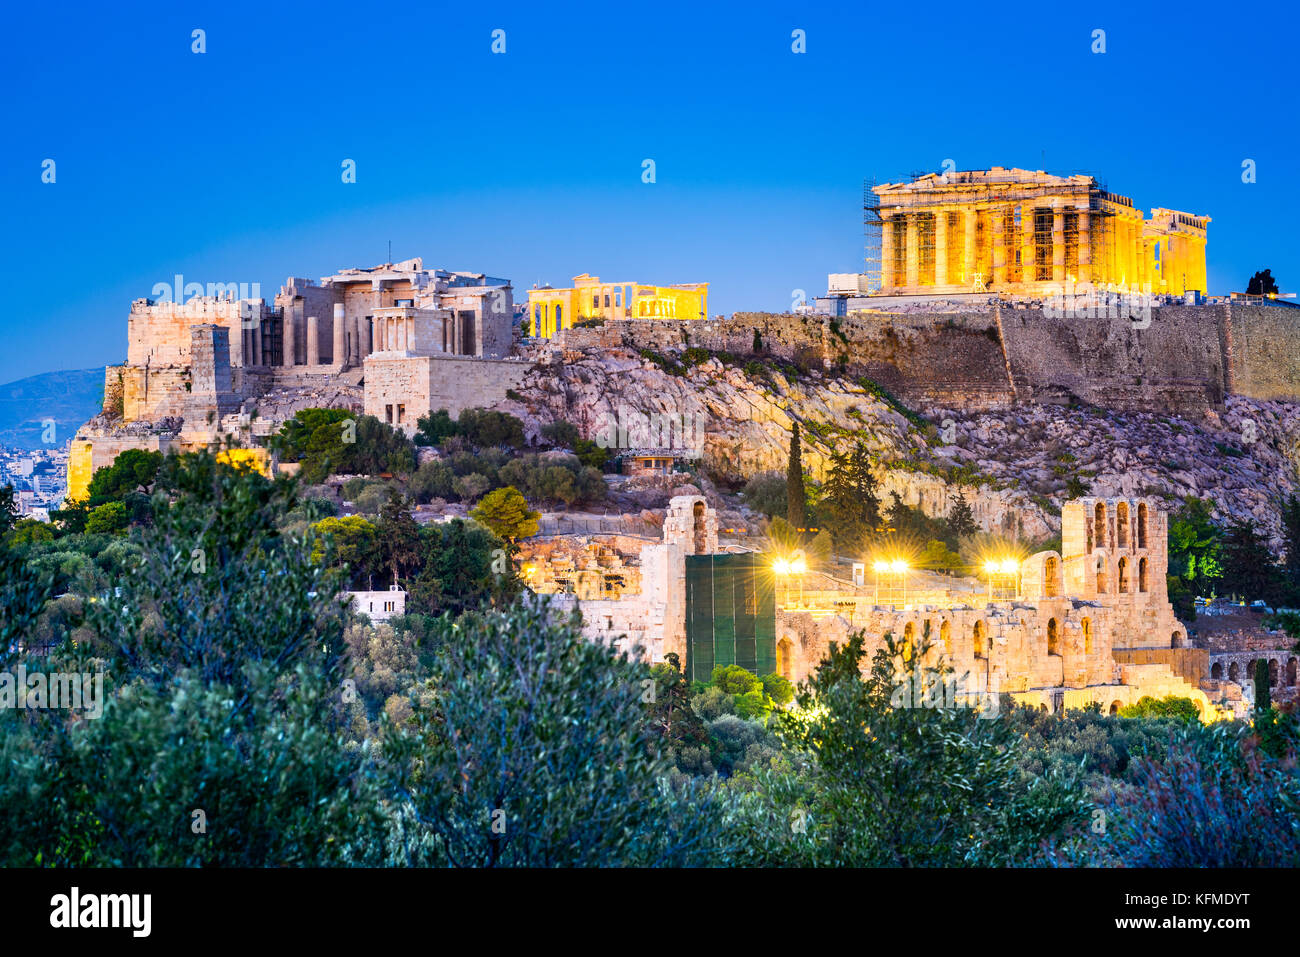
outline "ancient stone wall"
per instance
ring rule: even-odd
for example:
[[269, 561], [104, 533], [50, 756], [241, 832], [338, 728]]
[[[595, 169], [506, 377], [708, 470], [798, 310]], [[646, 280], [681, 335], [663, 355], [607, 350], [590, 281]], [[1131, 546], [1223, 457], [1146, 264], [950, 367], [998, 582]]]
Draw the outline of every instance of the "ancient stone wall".
[[1143, 312], [1126, 308], [1110, 314], [1057, 315], [1005, 302], [990, 309], [961, 312], [861, 313], [846, 317], [737, 313], [725, 321], [610, 321], [599, 327], [566, 330], [556, 338], [562, 349], [621, 347], [662, 351], [694, 346], [748, 356], [757, 329], [766, 355], [786, 361], [810, 360], [845, 365], [851, 372], [869, 377], [920, 411], [933, 407], [975, 409], [1004, 407], [1018, 401], [1057, 403], [1074, 399], [1104, 408], [1196, 415], [1222, 407], [1225, 395], [1232, 392], [1262, 399], [1300, 399], [1300, 311], [1284, 305], [1160, 305]]
[[365, 361], [365, 412], [387, 422], [387, 406], [393, 406], [395, 419], [398, 403], [406, 407], [401, 426], [412, 432], [419, 416], [444, 408], [454, 417], [468, 407], [491, 407], [506, 400], [507, 391], [519, 386], [533, 364], [510, 360], [493, 360], [464, 357], [405, 357], [383, 358], [372, 356]]
[[1231, 349], [1230, 379], [1232, 393], [1264, 400], [1294, 400], [1300, 390], [1296, 388], [1300, 380], [1300, 309], [1290, 307], [1231, 304], [1222, 308], [1225, 346]]

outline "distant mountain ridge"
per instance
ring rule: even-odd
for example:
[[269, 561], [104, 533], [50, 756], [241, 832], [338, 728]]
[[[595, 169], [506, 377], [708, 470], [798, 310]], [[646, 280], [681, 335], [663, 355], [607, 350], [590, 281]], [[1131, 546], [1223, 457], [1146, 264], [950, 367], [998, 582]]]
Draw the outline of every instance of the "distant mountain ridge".
[[[104, 391], [104, 366], [91, 369], [56, 371], [23, 378], [0, 386], [0, 445], [25, 449], [64, 445], [80, 426], [101, 411]], [[44, 421], [55, 420], [54, 443], [43, 441]]]

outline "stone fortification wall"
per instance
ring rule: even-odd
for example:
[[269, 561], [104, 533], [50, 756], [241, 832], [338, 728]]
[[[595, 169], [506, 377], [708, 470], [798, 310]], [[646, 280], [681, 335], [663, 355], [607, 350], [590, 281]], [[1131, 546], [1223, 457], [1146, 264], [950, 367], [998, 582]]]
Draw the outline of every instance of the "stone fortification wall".
[[739, 312], [729, 319], [704, 321], [644, 320], [609, 322], [599, 327], [564, 330], [557, 338], [561, 349], [614, 348], [677, 350], [692, 346], [749, 355], [757, 329], [766, 355], [786, 361], [817, 360], [870, 378], [916, 408], [1002, 408], [1017, 402], [1059, 403], [1075, 400], [1110, 409], [1196, 415], [1222, 407], [1225, 395], [1233, 393], [1261, 399], [1300, 400], [1300, 310], [1284, 305], [1154, 305], [1146, 314], [1125, 309], [1113, 315], [1052, 315], [1039, 306], [1024, 308], [1006, 303], [962, 312], [859, 313], [844, 317]]

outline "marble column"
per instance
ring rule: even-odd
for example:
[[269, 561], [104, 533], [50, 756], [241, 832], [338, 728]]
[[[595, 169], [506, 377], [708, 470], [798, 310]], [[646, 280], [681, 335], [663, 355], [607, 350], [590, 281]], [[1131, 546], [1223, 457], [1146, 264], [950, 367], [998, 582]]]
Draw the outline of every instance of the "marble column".
[[345, 308], [343, 304], [335, 304], [332, 326], [332, 332], [333, 348], [331, 361], [333, 365], [343, 367], [346, 362]]
[[1005, 232], [1005, 213], [1003, 207], [993, 207], [990, 213], [992, 220], [992, 289], [1001, 290], [1006, 283], [1007, 267], [1007, 238]]
[[1064, 220], [1064, 210], [1058, 205], [1053, 205], [1052, 210], [1053, 215], [1051, 240], [1052, 244], [1052, 282], [1062, 287], [1066, 280], [1066, 254]]
[[964, 250], [961, 282], [967, 290], [972, 290], [977, 266], [976, 251], [977, 223], [977, 212], [973, 209], [969, 208], [965, 210]]
[[1089, 211], [1085, 208], [1077, 210], [1078, 232], [1078, 279], [1079, 284], [1091, 282], [1092, 278], [1092, 260], [1091, 233]]
[[295, 313], [293, 305], [289, 304], [284, 307], [282, 329], [282, 366], [291, 367], [296, 364], [296, 349], [295, 324], [294, 319]]
[[918, 224], [915, 215], [909, 214], [906, 218], [906, 287], [915, 288], [919, 283], [919, 257]]
[[881, 243], [881, 290], [892, 288], [895, 284], [893, 269], [894, 245], [896, 241], [896, 230], [891, 218], [885, 217], [882, 222]]
[[942, 208], [935, 213], [935, 286], [942, 286], [949, 284], [948, 273], [948, 211]]
[[306, 341], [306, 365], [311, 366], [320, 366], [319, 341], [319, 318], [315, 316], [309, 316], [307, 320]]

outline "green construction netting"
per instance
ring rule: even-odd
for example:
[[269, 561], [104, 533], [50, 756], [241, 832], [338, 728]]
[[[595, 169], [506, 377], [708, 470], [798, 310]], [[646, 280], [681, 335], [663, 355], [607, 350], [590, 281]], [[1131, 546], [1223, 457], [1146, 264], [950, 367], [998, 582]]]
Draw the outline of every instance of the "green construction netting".
[[686, 556], [686, 598], [687, 674], [691, 680], [709, 681], [714, 666], [736, 664], [761, 676], [776, 671], [774, 578], [759, 554]]

